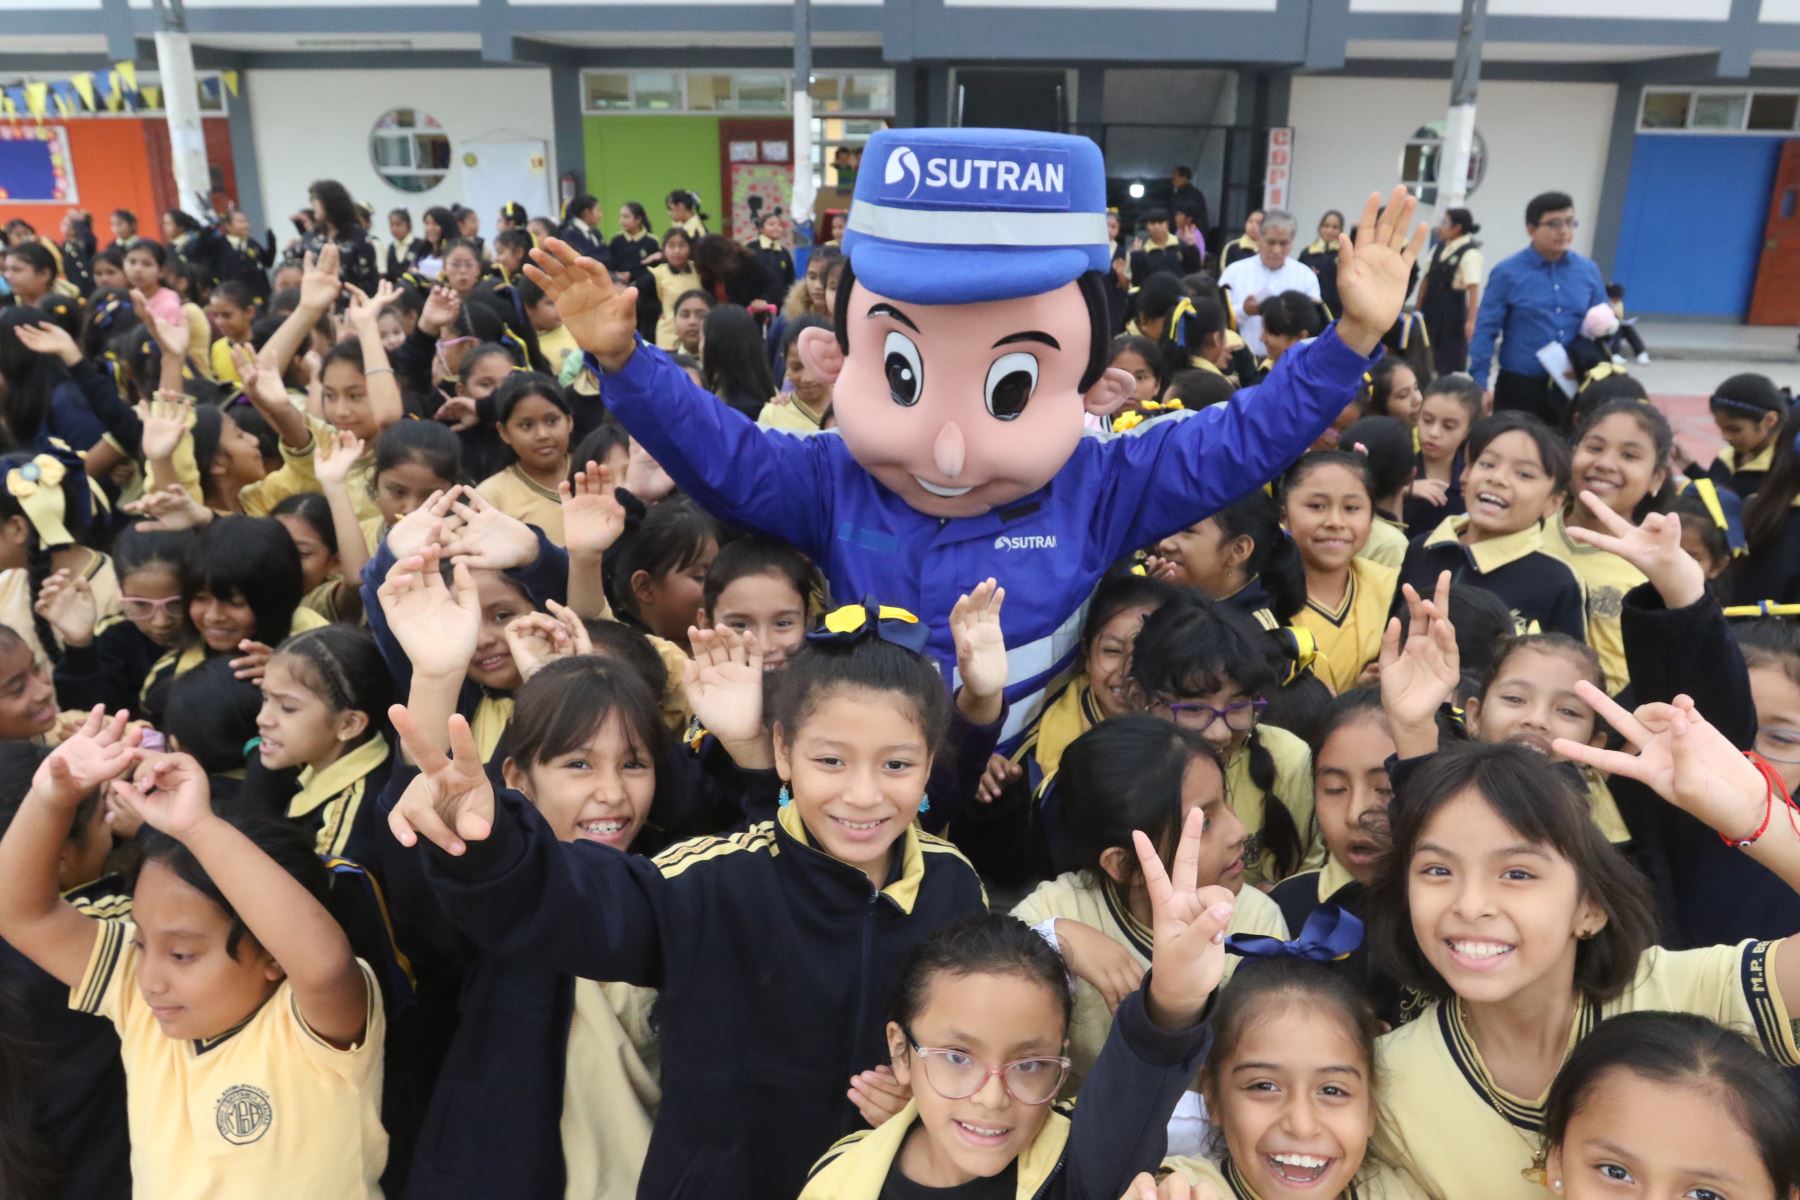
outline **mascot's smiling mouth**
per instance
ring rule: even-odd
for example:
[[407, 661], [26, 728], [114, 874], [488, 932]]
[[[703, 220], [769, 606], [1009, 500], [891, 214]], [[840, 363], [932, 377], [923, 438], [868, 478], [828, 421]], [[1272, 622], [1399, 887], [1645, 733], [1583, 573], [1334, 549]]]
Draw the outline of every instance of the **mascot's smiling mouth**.
[[945, 486], [932, 483], [915, 475], [913, 477], [916, 483], [929, 493], [940, 498], [958, 498], [973, 490], [973, 485], [959, 488]]

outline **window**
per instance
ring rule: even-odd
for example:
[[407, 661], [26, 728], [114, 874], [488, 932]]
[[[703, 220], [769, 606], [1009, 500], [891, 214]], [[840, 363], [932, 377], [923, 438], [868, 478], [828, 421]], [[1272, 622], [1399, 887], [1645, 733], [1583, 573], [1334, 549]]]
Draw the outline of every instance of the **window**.
[[1696, 95], [1691, 117], [1690, 128], [1735, 131], [1743, 129], [1748, 97], [1744, 92], [1732, 93], [1703, 93]]
[[1681, 129], [1686, 127], [1691, 94], [1686, 92], [1649, 92], [1644, 95], [1640, 129]]
[[[783, 114], [791, 111], [791, 74], [774, 70], [725, 72], [664, 70], [582, 71], [583, 112], [594, 114], [619, 112], [646, 113], [726, 113]], [[872, 70], [868, 71], [828, 71], [816, 74], [810, 89], [815, 112], [883, 116], [891, 114], [893, 105], [893, 72]]]
[[736, 112], [785, 112], [788, 108], [788, 79], [784, 74], [744, 74], [736, 77]]
[[682, 83], [684, 75], [674, 72], [639, 72], [632, 75], [633, 108], [638, 111], [683, 111], [685, 107]]
[[590, 112], [628, 110], [632, 107], [630, 75], [620, 72], [583, 72], [584, 109]]
[[1788, 131], [1793, 129], [1800, 114], [1800, 94], [1759, 93], [1752, 95], [1748, 115], [1748, 128], [1753, 131]]
[[[1442, 153], [1443, 121], [1438, 120], [1419, 127], [1403, 146], [1400, 166], [1402, 182], [1418, 197], [1421, 204], [1434, 205], [1437, 201], [1437, 185]], [[1468, 167], [1466, 194], [1473, 195], [1482, 183], [1487, 165], [1487, 149], [1482, 135], [1477, 129], [1473, 135]]]
[[413, 193], [428, 192], [442, 181], [450, 169], [451, 149], [448, 136], [435, 119], [414, 109], [392, 109], [378, 119], [371, 134], [370, 148], [373, 165], [383, 181], [398, 190]]
[[1745, 90], [1725, 88], [1687, 88], [1683, 89], [1646, 89], [1641, 101], [1638, 129], [1643, 132], [1688, 132], [1712, 135], [1786, 133], [1800, 128], [1800, 89]]

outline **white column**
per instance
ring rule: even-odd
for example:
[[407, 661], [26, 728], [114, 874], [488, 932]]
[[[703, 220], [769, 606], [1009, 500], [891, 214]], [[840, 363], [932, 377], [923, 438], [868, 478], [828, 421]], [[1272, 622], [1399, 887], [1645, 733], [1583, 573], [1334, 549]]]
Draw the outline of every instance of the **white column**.
[[191, 44], [186, 31], [161, 30], [154, 34], [158, 68], [169, 135], [178, 206], [192, 215], [200, 216], [210, 208], [211, 178], [206, 153]]

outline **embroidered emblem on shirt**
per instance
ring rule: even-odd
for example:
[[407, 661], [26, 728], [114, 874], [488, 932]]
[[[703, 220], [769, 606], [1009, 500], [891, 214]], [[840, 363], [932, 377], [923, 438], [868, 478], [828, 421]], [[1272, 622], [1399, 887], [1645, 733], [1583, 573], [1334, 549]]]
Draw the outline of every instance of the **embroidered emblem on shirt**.
[[233, 1145], [246, 1145], [258, 1141], [273, 1124], [273, 1108], [268, 1094], [252, 1085], [239, 1085], [228, 1088], [221, 1096], [216, 1105], [215, 1119], [219, 1134]]

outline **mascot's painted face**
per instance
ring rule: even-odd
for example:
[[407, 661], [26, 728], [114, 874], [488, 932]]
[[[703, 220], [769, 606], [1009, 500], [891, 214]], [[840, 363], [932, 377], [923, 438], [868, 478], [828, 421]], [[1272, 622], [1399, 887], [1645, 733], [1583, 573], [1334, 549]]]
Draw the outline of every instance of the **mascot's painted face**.
[[1080, 287], [1072, 282], [1047, 293], [1013, 300], [941, 306], [908, 303], [884, 297], [854, 281], [847, 312], [848, 356], [841, 353], [832, 334], [814, 329], [802, 334], [801, 353], [815, 372], [836, 377], [833, 395], [837, 427], [856, 462], [918, 512], [941, 518], [978, 516], [1044, 487], [1069, 459], [1083, 433], [1083, 413], [1111, 413], [1131, 394], [1130, 374], [1112, 368], [1085, 394], [1079, 389], [1089, 361], [1092, 326]]

